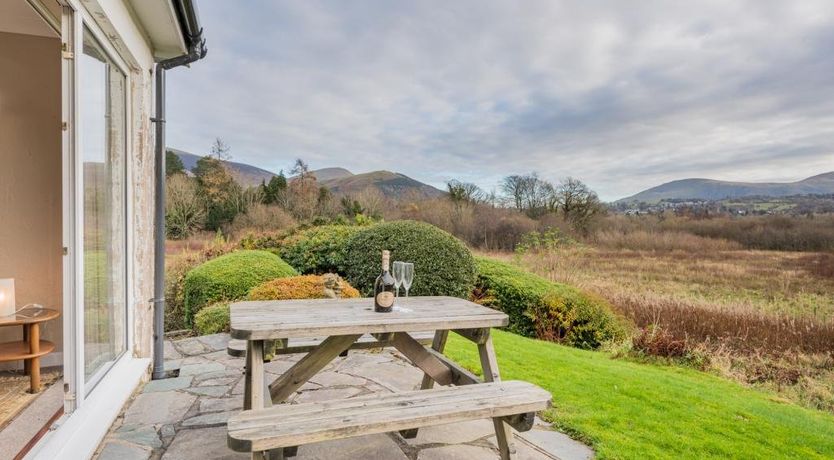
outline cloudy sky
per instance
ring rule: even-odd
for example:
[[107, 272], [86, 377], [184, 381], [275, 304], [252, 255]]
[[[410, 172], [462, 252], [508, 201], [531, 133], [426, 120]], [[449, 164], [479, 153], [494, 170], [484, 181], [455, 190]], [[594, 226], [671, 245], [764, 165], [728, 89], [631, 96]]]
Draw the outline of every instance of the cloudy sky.
[[554, 181], [569, 175], [582, 179], [609, 201], [669, 180], [688, 177], [759, 181], [786, 181], [834, 170], [834, 1], [731, 1], [510, 0], [504, 1], [251, 1], [201, 0], [199, 4], [210, 51], [205, 61], [169, 73], [169, 146], [203, 154], [217, 135], [231, 144], [233, 159], [275, 171], [288, 168], [297, 156], [315, 168], [339, 166], [358, 172], [382, 169], [397, 171], [439, 187], [452, 178], [473, 182], [492, 190], [506, 174], [533, 172]]

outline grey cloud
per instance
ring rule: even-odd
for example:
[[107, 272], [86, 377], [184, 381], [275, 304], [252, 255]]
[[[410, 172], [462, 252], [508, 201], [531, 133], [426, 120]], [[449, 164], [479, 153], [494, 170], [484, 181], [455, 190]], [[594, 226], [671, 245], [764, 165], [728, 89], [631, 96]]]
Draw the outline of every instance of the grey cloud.
[[753, 0], [732, 2], [509, 1], [429, 2], [377, 1], [231, 2], [214, 0], [200, 2], [211, 54], [188, 71], [177, 70], [170, 75], [169, 141], [173, 147], [205, 152], [214, 136], [225, 137], [237, 159], [275, 170], [287, 167], [299, 155], [316, 167], [343, 166], [355, 171], [389, 168], [438, 185], [454, 176], [493, 188], [504, 174], [533, 171], [551, 180], [570, 175], [581, 178], [610, 200], [664, 181], [693, 176], [740, 180], [790, 180], [834, 169], [834, 101], [829, 96], [834, 88], [834, 5], [827, 0], [798, 2]]

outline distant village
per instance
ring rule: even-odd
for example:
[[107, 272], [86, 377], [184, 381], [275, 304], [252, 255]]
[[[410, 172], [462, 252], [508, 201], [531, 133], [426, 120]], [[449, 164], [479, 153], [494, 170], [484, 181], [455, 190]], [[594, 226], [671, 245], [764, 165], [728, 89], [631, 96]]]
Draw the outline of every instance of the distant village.
[[609, 204], [610, 211], [617, 214], [628, 215], [648, 215], [668, 213], [685, 216], [734, 216], [761, 215], [805, 215], [828, 214], [834, 213], [834, 194], [823, 194], [819, 195], [798, 195], [782, 197], [753, 196], [715, 200], [689, 199], [667, 199], [656, 202], [617, 202]]

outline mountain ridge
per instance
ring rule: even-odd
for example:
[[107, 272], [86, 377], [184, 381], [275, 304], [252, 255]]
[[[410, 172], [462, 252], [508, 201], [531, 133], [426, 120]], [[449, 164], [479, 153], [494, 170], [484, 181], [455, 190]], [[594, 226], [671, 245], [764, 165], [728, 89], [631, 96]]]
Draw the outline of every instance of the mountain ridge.
[[[357, 194], [370, 187], [379, 190], [385, 197], [396, 198], [410, 194], [415, 194], [419, 197], [429, 198], [441, 196], [445, 193], [441, 190], [400, 173], [382, 170], [356, 174], [344, 168], [338, 167], [328, 167], [310, 171], [320, 184], [326, 187], [336, 194]], [[259, 185], [263, 182], [268, 182], [276, 173], [244, 163], [227, 161], [231, 173], [237, 182], [246, 187]], [[190, 172], [194, 169], [198, 160], [203, 157], [185, 151], [169, 147], [167, 150], [174, 152], [182, 161], [186, 170]]]
[[822, 194], [834, 194], [834, 171], [812, 176], [795, 182], [753, 182], [725, 181], [702, 178], [687, 178], [668, 182], [649, 188], [638, 193], [615, 201], [615, 203], [636, 203], [640, 202], [653, 203], [665, 200], [718, 200], [754, 196], [779, 197], [797, 195]]

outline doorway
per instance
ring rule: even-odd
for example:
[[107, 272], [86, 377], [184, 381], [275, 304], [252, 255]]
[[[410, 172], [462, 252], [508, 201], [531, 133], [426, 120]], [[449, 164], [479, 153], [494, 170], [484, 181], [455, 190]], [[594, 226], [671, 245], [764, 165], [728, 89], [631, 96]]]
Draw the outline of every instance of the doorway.
[[[25, 0], [0, 1], [0, 202], [0, 279], [14, 279], [15, 308], [35, 303], [63, 313], [62, 197], [61, 84], [61, 45], [59, 24], [60, 10], [56, 3], [43, 11], [53, 16], [49, 22]], [[55, 346], [54, 351], [40, 358], [41, 390], [32, 394], [23, 361], [11, 360], [0, 363], [0, 445], [13, 454], [21, 450], [63, 407], [63, 357], [65, 349], [62, 322], [60, 318], [40, 324], [40, 338]], [[23, 328], [16, 326], [0, 327], [0, 343], [23, 342]]]

